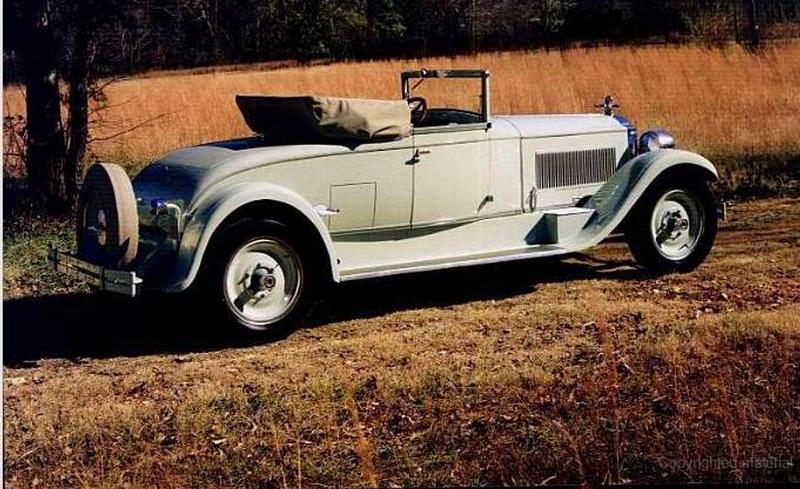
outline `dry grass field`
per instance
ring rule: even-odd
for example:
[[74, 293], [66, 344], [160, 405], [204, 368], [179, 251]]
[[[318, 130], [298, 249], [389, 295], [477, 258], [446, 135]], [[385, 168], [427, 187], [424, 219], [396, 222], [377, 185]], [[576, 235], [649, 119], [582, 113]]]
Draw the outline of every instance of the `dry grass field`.
[[800, 200], [761, 200], [734, 207], [709, 261], [694, 273], [653, 278], [635, 270], [624, 245], [611, 243], [565, 263], [534, 263], [404, 277], [341, 287], [313, 319], [310, 326], [273, 345], [248, 345], [232, 340], [192, 311], [192, 304], [148, 297], [134, 303], [79, 294], [53, 294], [53, 286], [39, 281], [37, 291], [5, 303], [5, 473], [7, 487], [372, 487], [601, 482], [800, 480]]
[[[341, 63], [325, 66], [270, 69], [160, 73], [124, 80], [107, 88], [109, 110], [101, 112], [102, 123], [93, 130], [93, 137], [103, 139], [145, 121], [152, 121], [136, 130], [93, 145], [93, 154], [102, 159], [131, 163], [137, 166], [174, 148], [249, 134], [234, 103], [235, 94], [319, 94], [375, 98], [399, 97], [399, 71], [424, 67], [449, 68], [489, 68], [492, 72], [492, 100], [494, 113], [538, 113], [587, 112], [607, 94], [614, 94], [623, 107], [622, 111], [641, 127], [667, 127], [675, 132], [682, 146], [714, 155], [747, 155], [800, 154], [800, 41], [770, 45], [759, 55], [751, 55], [736, 45], [719, 50], [693, 46], [663, 47], [628, 47], [489, 53], [467, 56], [387, 61]], [[447, 101], [462, 106], [474, 106], [478, 102], [476, 89], [459, 90], [447, 85]], [[5, 87], [5, 114], [21, 113], [25, 101], [18, 87]]]

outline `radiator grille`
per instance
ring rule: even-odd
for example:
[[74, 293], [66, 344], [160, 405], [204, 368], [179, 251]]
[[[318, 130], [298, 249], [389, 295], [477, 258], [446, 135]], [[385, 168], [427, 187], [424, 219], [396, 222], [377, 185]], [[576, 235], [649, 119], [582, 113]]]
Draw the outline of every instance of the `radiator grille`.
[[613, 174], [616, 168], [616, 152], [614, 148], [602, 148], [597, 149], [550, 153], [537, 153], [535, 162], [536, 168], [536, 178], [537, 188], [543, 189], [581, 185], [604, 182]]

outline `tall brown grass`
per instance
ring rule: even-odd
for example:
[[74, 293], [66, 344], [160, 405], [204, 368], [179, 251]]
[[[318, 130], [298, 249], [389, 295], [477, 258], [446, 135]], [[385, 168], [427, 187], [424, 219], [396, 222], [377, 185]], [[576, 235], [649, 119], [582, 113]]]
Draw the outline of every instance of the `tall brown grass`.
[[[755, 56], [736, 46], [712, 49], [695, 46], [663, 47], [626, 47], [517, 52], [497, 52], [466, 56], [366, 62], [349, 62], [323, 66], [202, 73], [179, 73], [128, 79], [108, 87], [107, 94], [111, 108], [103, 113], [104, 124], [93, 128], [93, 137], [102, 139], [145, 121], [152, 121], [131, 132], [92, 145], [92, 154], [101, 159], [141, 163], [177, 147], [249, 134], [234, 103], [234, 95], [244, 93], [287, 94], [309, 93], [372, 98], [399, 97], [398, 72], [414, 68], [489, 68], [492, 72], [492, 101], [495, 114], [587, 112], [606, 94], [614, 94], [623, 107], [621, 111], [642, 127], [668, 127], [676, 133], [680, 146], [714, 154], [773, 154], [800, 151], [800, 41], [770, 46]], [[21, 113], [25, 104], [19, 87], [6, 87], [4, 114]], [[475, 92], [448, 90], [450, 103], [475, 106]]]

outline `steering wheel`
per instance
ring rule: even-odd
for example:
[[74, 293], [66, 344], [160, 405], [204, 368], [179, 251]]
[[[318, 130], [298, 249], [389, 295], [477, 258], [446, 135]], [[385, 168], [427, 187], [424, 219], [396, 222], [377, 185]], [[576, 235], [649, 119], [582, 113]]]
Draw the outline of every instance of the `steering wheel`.
[[411, 113], [411, 121], [413, 125], [418, 125], [425, 121], [427, 117], [427, 101], [422, 97], [411, 97], [407, 99], [407, 100]]

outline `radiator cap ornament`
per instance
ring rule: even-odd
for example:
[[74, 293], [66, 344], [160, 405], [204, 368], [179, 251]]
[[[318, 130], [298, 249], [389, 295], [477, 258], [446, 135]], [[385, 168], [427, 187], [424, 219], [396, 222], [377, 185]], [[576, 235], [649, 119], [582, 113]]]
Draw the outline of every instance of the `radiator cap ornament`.
[[611, 95], [607, 95], [601, 104], [594, 105], [595, 108], [603, 108], [603, 114], [607, 116], [614, 116], [614, 110], [621, 107], [616, 103], [614, 99]]

